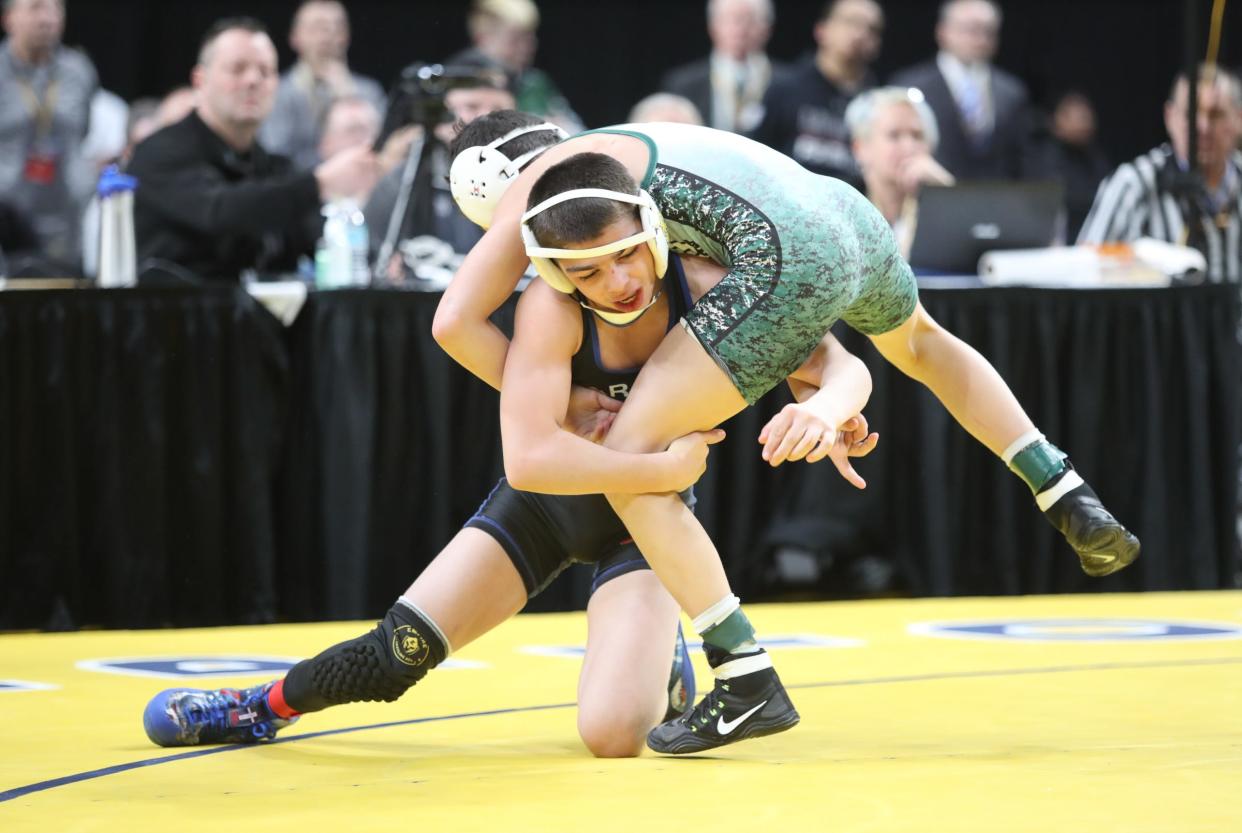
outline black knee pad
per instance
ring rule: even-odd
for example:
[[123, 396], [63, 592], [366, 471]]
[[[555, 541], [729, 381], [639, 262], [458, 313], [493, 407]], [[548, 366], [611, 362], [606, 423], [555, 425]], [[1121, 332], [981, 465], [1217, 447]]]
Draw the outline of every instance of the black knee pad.
[[333, 705], [362, 701], [393, 702], [446, 657], [446, 647], [437, 627], [400, 599], [373, 630], [355, 639], [334, 645], [313, 658], [299, 663], [286, 675], [283, 692], [287, 704], [301, 713], [317, 711]]

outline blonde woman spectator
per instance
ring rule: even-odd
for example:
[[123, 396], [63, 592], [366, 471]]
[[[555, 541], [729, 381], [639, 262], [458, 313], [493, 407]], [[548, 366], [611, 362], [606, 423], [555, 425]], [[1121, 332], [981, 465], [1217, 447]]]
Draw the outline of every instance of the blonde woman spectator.
[[861, 169], [868, 197], [893, 228], [903, 257], [908, 257], [917, 219], [917, 196], [923, 184], [954, 185], [954, 177], [933, 158], [939, 137], [935, 116], [917, 88], [883, 87], [866, 92], [856, 98], [846, 110], [845, 119], [851, 135], [853, 152]]

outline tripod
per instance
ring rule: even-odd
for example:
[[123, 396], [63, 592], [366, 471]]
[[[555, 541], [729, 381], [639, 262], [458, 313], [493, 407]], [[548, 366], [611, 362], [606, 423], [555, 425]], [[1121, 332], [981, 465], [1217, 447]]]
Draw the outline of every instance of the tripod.
[[433, 132], [436, 123], [422, 123], [422, 136], [411, 145], [404, 164], [396, 200], [390, 213], [384, 237], [372, 268], [372, 283], [389, 281], [388, 269], [398, 242], [402, 237], [403, 229], [431, 230], [434, 216], [431, 179], [432, 158], [435, 148], [435, 138]]
[[499, 86], [505, 80], [497, 71], [478, 67], [448, 67], [438, 64], [413, 64], [403, 71], [390, 93], [385, 124], [373, 147], [378, 152], [393, 130], [408, 124], [421, 126], [421, 137], [412, 144], [404, 164], [396, 198], [372, 273], [373, 282], [387, 280], [389, 264], [406, 230], [424, 234], [434, 231], [436, 215], [434, 204], [433, 159], [438, 144], [434, 131], [450, 114], [444, 100], [448, 90], [484, 86]]

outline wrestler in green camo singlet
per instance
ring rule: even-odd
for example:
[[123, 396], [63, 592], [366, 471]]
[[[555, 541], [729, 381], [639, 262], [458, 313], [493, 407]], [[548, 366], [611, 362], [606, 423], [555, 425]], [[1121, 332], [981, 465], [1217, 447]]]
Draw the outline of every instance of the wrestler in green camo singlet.
[[641, 124], [591, 131], [629, 135], [646, 141], [652, 156], [641, 186], [651, 194], [665, 219], [672, 251], [708, 257], [730, 268], [728, 275], [687, 313], [683, 323], [730, 377], [750, 405], [796, 369], [808, 356], [838, 318], [865, 335], [878, 335], [896, 328], [914, 312], [918, 291], [910, 268], [900, 256], [890, 226], [864, 196], [843, 181], [812, 174], [784, 155], [743, 137], [686, 125]]

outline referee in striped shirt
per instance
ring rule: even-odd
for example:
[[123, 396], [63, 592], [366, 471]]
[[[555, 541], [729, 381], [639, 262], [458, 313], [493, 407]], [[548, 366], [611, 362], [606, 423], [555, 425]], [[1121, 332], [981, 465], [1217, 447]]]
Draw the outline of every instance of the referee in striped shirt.
[[1237, 147], [1242, 134], [1242, 87], [1237, 76], [1221, 68], [1200, 67], [1198, 123], [1198, 166], [1201, 184], [1187, 184], [1188, 130], [1186, 110], [1188, 93], [1187, 75], [1183, 72], [1176, 78], [1163, 114], [1171, 142], [1154, 149], [1135, 160], [1121, 165], [1100, 187], [1079, 236], [1078, 243], [1130, 241], [1144, 236], [1190, 246], [1205, 254], [1210, 282], [1242, 283], [1242, 154]]

